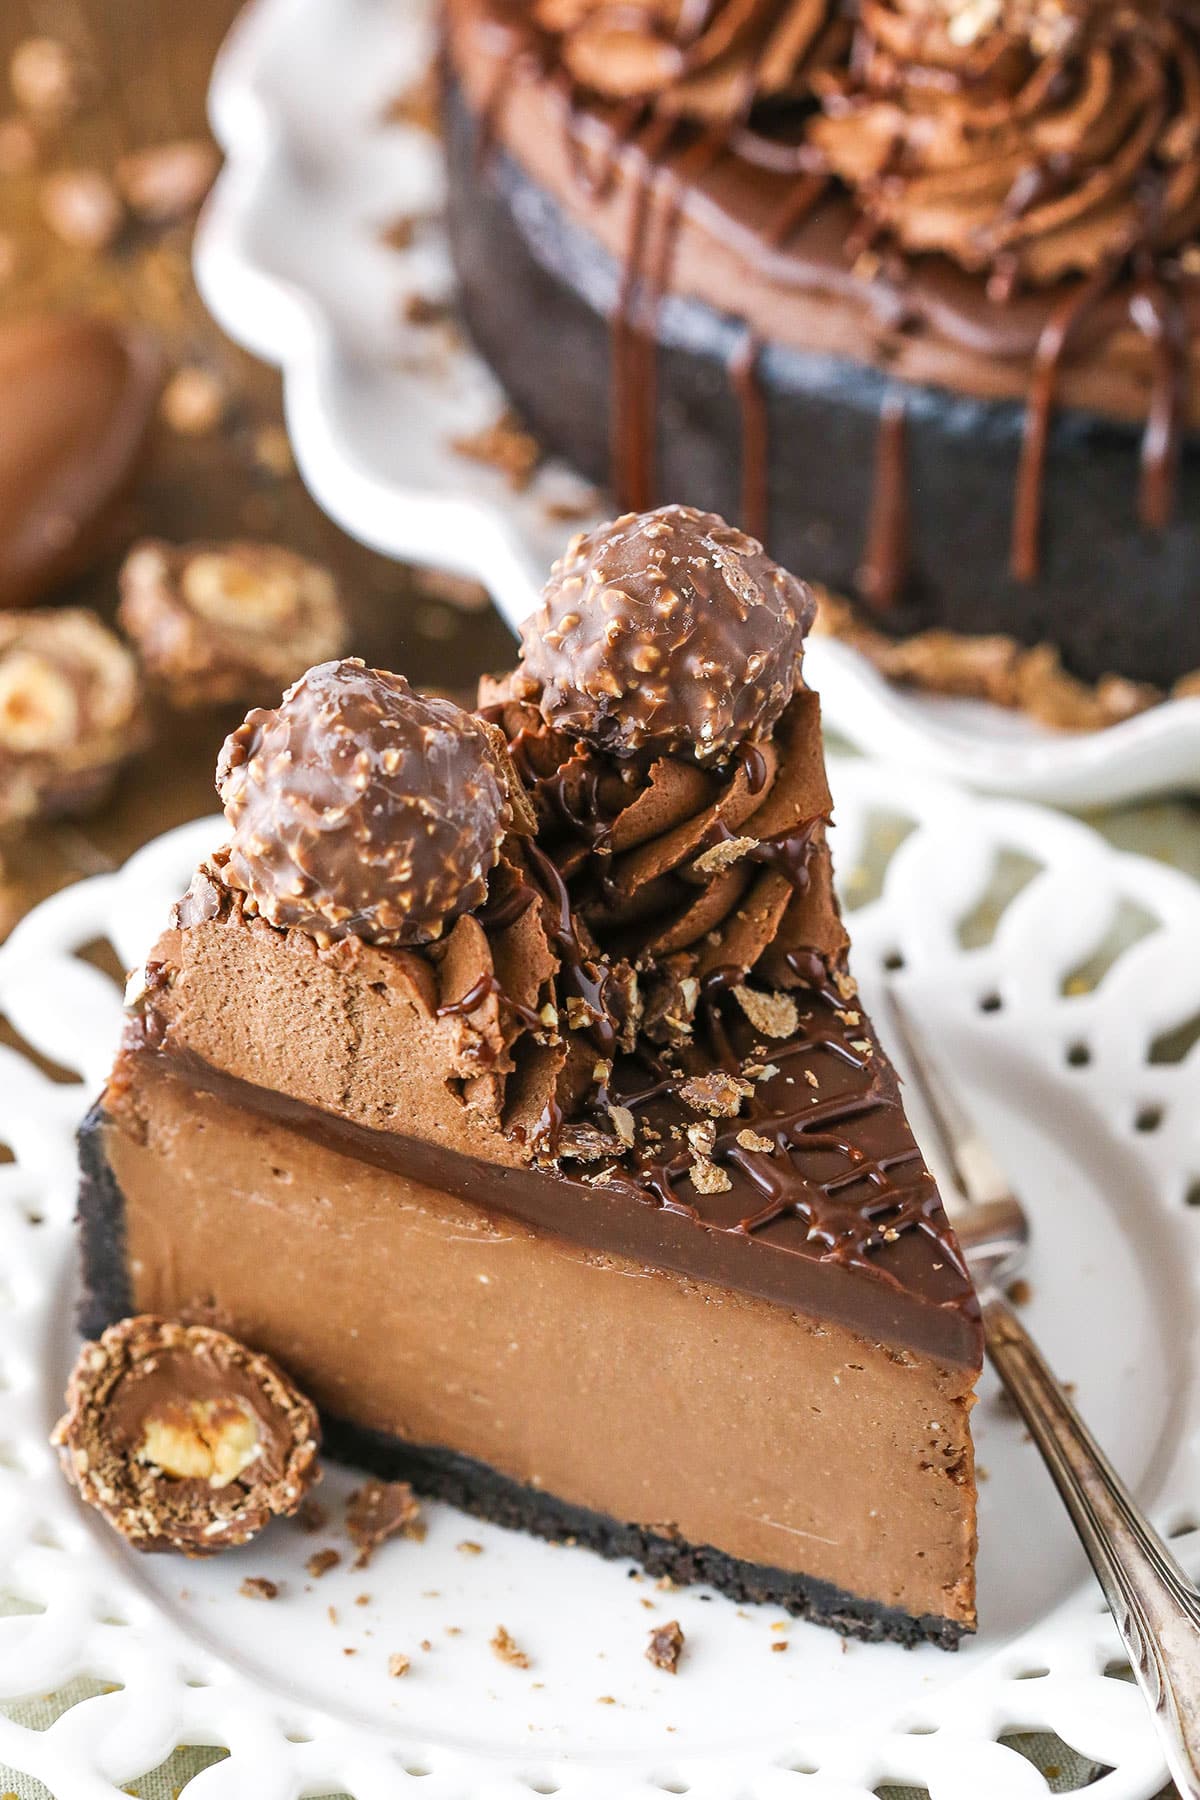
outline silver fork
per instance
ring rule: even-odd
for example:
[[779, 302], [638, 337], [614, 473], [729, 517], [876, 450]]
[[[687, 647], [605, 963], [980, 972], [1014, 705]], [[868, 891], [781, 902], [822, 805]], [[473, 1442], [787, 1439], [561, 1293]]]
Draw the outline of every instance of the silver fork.
[[891, 983], [885, 998], [908, 1077], [923, 1100], [929, 1124], [929, 1145], [940, 1168], [950, 1172], [964, 1206], [948, 1209], [979, 1295], [988, 1354], [1047, 1465], [1102, 1587], [1158, 1733], [1168, 1769], [1184, 1800], [1200, 1800], [1200, 1593], [1124, 1484], [1004, 1296], [1003, 1286], [1017, 1271], [1029, 1242], [1030, 1228], [1023, 1206], [1010, 1190], [988, 1145], [939, 1069]]

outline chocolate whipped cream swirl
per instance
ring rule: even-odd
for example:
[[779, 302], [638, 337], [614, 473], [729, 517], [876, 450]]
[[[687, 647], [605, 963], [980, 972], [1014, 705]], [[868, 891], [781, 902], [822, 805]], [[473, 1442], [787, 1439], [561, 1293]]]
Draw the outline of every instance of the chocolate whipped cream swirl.
[[1006, 284], [1048, 285], [1071, 274], [1091, 273], [1141, 245], [1157, 252], [1178, 247], [1200, 227], [1200, 16], [1189, 0], [862, 0], [856, 55], [845, 73], [825, 78], [825, 113], [810, 125], [810, 134], [834, 172], [849, 184], [869, 221], [908, 252], [941, 252], [969, 271], [993, 271]]
[[533, 17], [537, 26], [557, 40], [557, 52], [568, 73], [582, 88], [608, 99], [650, 101], [664, 114], [710, 121], [741, 120], [760, 101], [778, 100], [803, 91], [814, 68], [828, 57], [832, 40], [837, 37], [835, 0], [671, 0], [534, 0]]
[[620, 759], [547, 725], [534, 705], [511, 697], [511, 686], [485, 688], [485, 718], [500, 725], [539, 816], [538, 844], [560, 876], [587, 942], [614, 968], [637, 972], [637, 1021], [651, 1040], [666, 1042], [687, 1037], [704, 982], [757, 973], [774, 986], [792, 986], [811, 975], [811, 959], [796, 961], [794, 952], [815, 950], [836, 959], [844, 941], [830, 895], [824, 833], [830, 801], [821, 770], [812, 760], [815, 697], [805, 690], [795, 697], [767, 743], [749, 747], [721, 770], [701, 769], [691, 760], [671, 755]]

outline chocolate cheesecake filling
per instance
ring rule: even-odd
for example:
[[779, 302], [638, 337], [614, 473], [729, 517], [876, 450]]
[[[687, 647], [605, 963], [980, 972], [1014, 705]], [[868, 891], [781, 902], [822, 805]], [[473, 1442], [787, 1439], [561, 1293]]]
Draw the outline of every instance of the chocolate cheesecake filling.
[[83, 1218], [92, 1269], [117, 1239], [130, 1291], [94, 1289], [89, 1328], [130, 1305], [219, 1322], [279, 1360], [319, 1405], [334, 1442], [358, 1460], [515, 1524], [576, 1535], [600, 1549], [830, 1620], [857, 1634], [953, 1643], [972, 1624], [969, 1408], [976, 1369], [839, 1323], [822, 1284], [817, 1314], [639, 1256], [569, 1239], [555, 1224], [568, 1223], [573, 1197], [567, 1185], [542, 1177], [545, 1224], [508, 1213], [503, 1172], [476, 1168], [468, 1199], [435, 1185], [400, 1167], [401, 1153], [368, 1160], [361, 1130], [351, 1143], [194, 1085], [194, 1073], [161, 1056], [138, 1067], [138, 1121], [100, 1114], [86, 1131]]

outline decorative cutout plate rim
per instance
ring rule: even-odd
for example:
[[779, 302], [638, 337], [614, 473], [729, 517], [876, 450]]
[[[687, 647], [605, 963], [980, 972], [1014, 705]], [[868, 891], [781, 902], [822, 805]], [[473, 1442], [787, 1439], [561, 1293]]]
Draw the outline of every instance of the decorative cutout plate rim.
[[[484, 427], [499, 409], [500, 389], [471, 350], [425, 358], [420, 335], [402, 322], [400, 300], [413, 289], [441, 298], [453, 290], [448, 257], [437, 220], [443, 177], [431, 139], [408, 126], [380, 127], [385, 100], [429, 53], [431, 0], [406, 0], [400, 9], [377, 0], [253, 0], [217, 62], [210, 98], [211, 121], [228, 158], [196, 236], [196, 276], [211, 310], [232, 337], [283, 370], [287, 419], [299, 469], [320, 505], [351, 534], [384, 553], [482, 581], [514, 628], [529, 610], [566, 527], [553, 523], [545, 505], [584, 486], [558, 463], [544, 468], [526, 493], [513, 494], [499, 473], [447, 454], [449, 440]], [[1200, 791], [1200, 698], [1174, 699], [1099, 733], [1061, 733], [987, 703], [925, 696], [892, 686], [851, 646], [820, 637], [809, 644], [809, 668], [825, 696], [828, 723], [867, 753], [895, 755], [977, 789], [1074, 806], [1110, 803], [1179, 790]], [[373, 229], [401, 210], [405, 194], [427, 218], [407, 250], [383, 250]], [[320, 68], [320, 120], [313, 124], [313, 68]]]
[[[27, 1043], [84, 1081], [57, 1083], [12, 1049], [0, 1052], [5, 1101], [0, 1133], [16, 1157], [0, 1169], [0, 1587], [45, 1611], [0, 1617], [0, 1700], [56, 1688], [83, 1672], [118, 1687], [67, 1710], [47, 1731], [31, 1732], [0, 1716], [0, 1760], [38, 1777], [65, 1800], [107, 1799], [182, 1742], [221, 1744], [232, 1753], [195, 1780], [196, 1796], [273, 1800], [346, 1789], [362, 1800], [413, 1790], [436, 1799], [515, 1800], [534, 1791], [590, 1798], [686, 1791], [713, 1800], [775, 1800], [801, 1791], [819, 1800], [868, 1800], [882, 1782], [926, 1786], [935, 1800], [1016, 1800], [1046, 1791], [1039, 1773], [997, 1737], [1016, 1728], [1053, 1730], [1110, 1770], [1104, 1789], [1118, 1800], [1148, 1800], [1162, 1782], [1161, 1762], [1137, 1691], [1103, 1672], [1120, 1654], [1114, 1628], [1090, 1582], [1071, 1579], [1042, 1615], [952, 1657], [863, 1646], [831, 1659], [837, 1640], [813, 1627], [790, 1626], [791, 1657], [744, 1657], [736, 1608], [682, 1589], [669, 1604], [701, 1632], [695, 1668], [675, 1678], [670, 1701], [686, 1712], [689, 1680], [707, 1724], [659, 1741], [638, 1639], [605, 1667], [646, 1703], [607, 1739], [567, 1753], [526, 1737], [527, 1694], [491, 1705], [474, 1675], [448, 1674], [445, 1700], [478, 1716], [475, 1738], [431, 1726], [438, 1690], [405, 1684], [427, 1723], [381, 1730], [364, 1659], [349, 1666], [365, 1700], [316, 1704], [301, 1682], [313, 1609], [323, 1616], [327, 1589], [280, 1612], [259, 1605], [237, 1620], [257, 1646], [254, 1664], [229, 1649], [227, 1627], [164, 1596], [162, 1570], [125, 1552], [75, 1506], [46, 1443], [72, 1335], [63, 1314], [72, 1258], [73, 1127], [106, 1072], [120, 1012], [116, 986], [76, 952], [107, 937], [127, 966], [137, 962], [218, 826], [209, 819], [147, 845], [123, 870], [82, 883], [44, 902], [0, 949], [0, 1008]], [[1146, 1255], [1169, 1268], [1184, 1353], [1194, 1348], [1200, 1309], [1200, 1209], [1185, 1204], [1200, 1174], [1200, 1135], [1194, 1105], [1200, 1048], [1174, 1061], [1149, 1059], [1166, 1034], [1200, 1015], [1200, 971], [1184, 960], [1200, 926], [1200, 891], [1183, 875], [1111, 849], [1083, 825], [1016, 802], [974, 800], [939, 781], [856, 761], [834, 761], [838, 855], [851, 904], [867, 845], [885, 832], [894, 844], [879, 893], [852, 912], [856, 963], [866, 996], [886, 965], [936, 1023], [970, 1081], [989, 1068], [1018, 1111], [1040, 1089], [1068, 1155], [1085, 1159], [1097, 1130], [1136, 1205]], [[1200, 1566], [1200, 1534], [1185, 1506], [1200, 1484], [1200, 1395], [1186, 1382], [1134, 1447], [1143, 1485], [1190, 1566]], [[619, 1568], [498, 1532], [485, 1562], [545, 1606], [566, 1575], [597, 1601], [588, 1630], [607, 1644], [604, 1612], [634, 1601]], [[459, 1516], [436, 1507], [420, 1579], [447, 1587]], [[1129, 907], [1157, 925], [1100, 971], [1093, 987], [1081, 976]], [[999, 865], [1031, 877], [994, 919], [980, 908]], [[1132, 1297], [1118, 1337], [1148, 1329], [1134, 1356], [1152, 1360], [1159, 1323]], [[544, 1659], [550, 1703], [572, 1719], [574, 1673]], [[1028, 1467], [989, 1413], [986, 1454], [1005, 1469]], [[1036, 1536], [1057, 1513], [1034, 1479], [1023, 1533]], [[223, 1607], [247, 1564], [221, 1575], [222, 1558], [207, 1568]], [[750, 1661], [789, 1671], [803, 1685], [771, 1689]], [[1085, 1369], [1086, 1408], [1100, 1400], [1115, 1364], [1100, 1379]], [[290, 1695], [253, 1672], [265, 1664], [289, 1670]], [[1120, 1238], [1121, 1282], [1136, 1250]], [[984, 1555], [1002, 1532], [985, 1518]], [[851, 1702], [870, 1723], [849, 1728]]]

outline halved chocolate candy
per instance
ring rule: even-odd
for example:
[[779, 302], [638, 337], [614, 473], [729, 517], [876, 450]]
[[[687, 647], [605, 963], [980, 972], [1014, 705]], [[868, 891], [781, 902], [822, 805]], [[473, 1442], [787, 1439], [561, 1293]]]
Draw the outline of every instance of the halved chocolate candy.
[[52, 1433], [68, 1480], [134, 1548], [145, 1551], [176, 1550], [193, 1557], [206, 1556], [253, 1538], [274, 1515], [293, 1514], [319, 1475], [317, 1460], [320, 1438], [316, 1410], [272, 1361], [245, 1348], [223, 1332], [142, 1315], [119, 1322], [83, 1348], [67, 1389], [67, 1411]]

